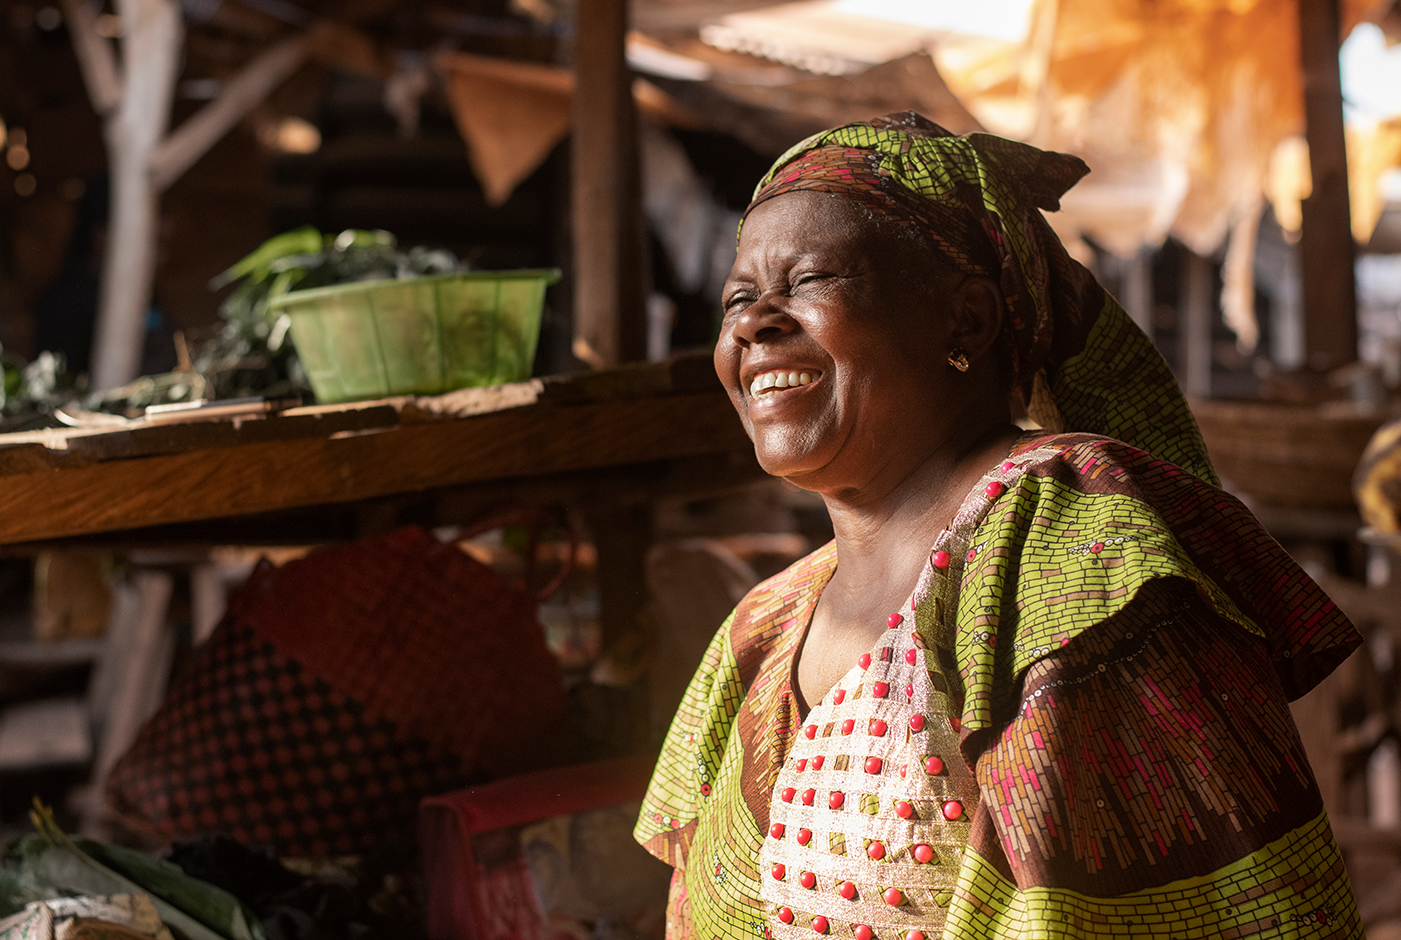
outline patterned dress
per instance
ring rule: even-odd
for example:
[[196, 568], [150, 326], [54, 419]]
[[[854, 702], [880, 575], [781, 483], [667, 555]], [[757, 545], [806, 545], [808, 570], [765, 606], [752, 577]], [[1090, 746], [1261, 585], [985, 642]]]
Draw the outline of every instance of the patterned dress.
[[838, 560], [830, 544], [751, 591], [717, 633], [670, 729], [636, 829], [639, 842], [676, 868], [667, 928], [670, 938], [812, 937], [814, 933], [858, 940], [919, 940], [937, 937], [1360, 937], [1361, 929], [1345, 871], [1286, 703], [1319, 681], [1360, 643], [1354, 628], [1237, 501], [1202, 479], [1117, 440], [1090, 435], [1043, 433], [1026, 437], [971, 490], [900, 611], [871, 611], [888, 629], [805, 717], [794, 699], [796, 657], [818, 599]]

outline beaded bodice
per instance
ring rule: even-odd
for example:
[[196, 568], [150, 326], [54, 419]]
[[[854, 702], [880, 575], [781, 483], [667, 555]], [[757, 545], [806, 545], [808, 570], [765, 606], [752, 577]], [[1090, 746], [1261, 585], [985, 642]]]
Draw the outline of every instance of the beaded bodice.
[[961, 702], [950, 699], [957, 678], [949, 675], [961, 571], [978, 549], [968, 543], [990, 505], [1020, 472], [1019, 462], [1008, 461], [988, 473], [970, 493], [951, 526], [938, 537], [915, 590], [901, 610], [884, 616], [886, 629], [875, 644], [805, 718], [778, 775], [770, 811], [770, 828], [761, 850], [762, 898], [773, 938], [795, 940], [818, 933], [864, 940], [879, 938], [922, 940], [940, 935], [959, 872], [978, 798], [977, 780], [959, 752]]

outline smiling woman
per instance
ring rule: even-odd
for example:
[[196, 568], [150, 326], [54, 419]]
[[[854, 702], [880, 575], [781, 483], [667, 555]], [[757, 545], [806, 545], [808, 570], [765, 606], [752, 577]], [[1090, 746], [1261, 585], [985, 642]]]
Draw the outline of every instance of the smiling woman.
[[[1163, 360], [1117, 305], [1063, 249], [1041, 216], [1087, 170], [1079, 160], [982, 134], [956, 138], [911, 112], [825, 132], [793, 148], [760, 185], [743, 225], [714, 363], [767, 471], [823, 496], [836, 540], [749, 593], [716, 635], [671, 727], [636, 830], [639, 841], [676, 868], [668, 921], [671, 938], [809, 937], [814, 933], [866, 940], [923, 940], [934, 937], [1291, 934], [1307, 924], [1321, 936], [1361, 936], [1354, 900], [1286, 703], [1318, 682], [1360, 642], [1350, 624], [1239, 503], [1220, 490], [1188, 408]], [[1028, 411], [1043, 429], [1021, 433], [1012, 413]]]

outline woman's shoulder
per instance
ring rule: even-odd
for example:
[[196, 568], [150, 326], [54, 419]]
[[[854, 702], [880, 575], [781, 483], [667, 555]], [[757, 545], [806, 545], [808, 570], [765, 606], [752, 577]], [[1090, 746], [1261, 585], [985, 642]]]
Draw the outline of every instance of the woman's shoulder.
[[1128, 474], [1157, 476], [1191, 486], [1199, 484], [1213, 491], [1220, 491], [1212, 482], [1196, 476], [1189, 471], [1119, 439], [1085, 432], [1055, 432], [1045, 431], [1024, 436], [1014, 448], [1010, 458], [1027, 472], [1045, 475], [1061, 467], [1079, 474], [1093, 473], [1096, 478], [1107, 476], [1111, 478]]
[[829, 542], [796, 561], [787, 568], [756, 585], [741, 599], [732, 616], [731, 631], [737, 638], [755, 631], [769, 632], [773, 625], [789, 620], [800, 614], [810, 600], [821, 591], [837, 566], [835, 542]]

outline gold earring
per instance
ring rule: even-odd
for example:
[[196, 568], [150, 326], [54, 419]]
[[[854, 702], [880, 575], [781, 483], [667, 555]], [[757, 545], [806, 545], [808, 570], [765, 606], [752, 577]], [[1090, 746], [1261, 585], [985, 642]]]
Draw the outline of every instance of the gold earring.
[[967, 350], [962, 347], [957, 347], [951, 351], [948, 357], [948, 361], [949, 365], [961, 372], [965, 372], [969, 371], [971, 364], [968, 355]]

